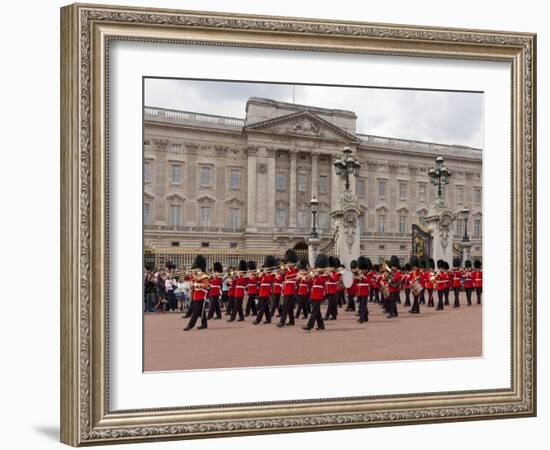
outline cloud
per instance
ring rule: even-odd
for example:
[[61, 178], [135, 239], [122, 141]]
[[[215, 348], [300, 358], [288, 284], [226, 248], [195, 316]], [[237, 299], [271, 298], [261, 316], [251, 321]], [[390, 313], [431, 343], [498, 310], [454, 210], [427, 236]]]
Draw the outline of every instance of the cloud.
[[357, 113], [357, 131], [361, 133], [449, 144], [464, 145], [483, 148], [483, 94], [473, 93], [391, 89], [375, 88], [298, 85], [244, 82], [227, 82], [192, 80], [147, 79], [145, 87], [145, 104], [151, 106], [244, 118], [246, 101], [252, 96], [269, 98], [280, 101], [292, 102], [294, 94], [296, 103], [322, 107], [349, 110]]

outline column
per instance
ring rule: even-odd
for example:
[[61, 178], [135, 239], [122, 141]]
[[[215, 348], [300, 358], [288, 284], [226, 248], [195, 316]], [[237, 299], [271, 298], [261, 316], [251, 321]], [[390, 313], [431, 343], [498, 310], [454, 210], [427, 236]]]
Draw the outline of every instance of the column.
[[[338, 157], [338, 155], [332, 155], [330, 159], [331, 169], [331, 197], [330, 195], [331, 200], [330, 211], [334, 211], [338, 209], [338, 201], [340, 194], [340, 179], [336, 172], [335, 168], [334, 163]], [[334, 219], [332, 217], [331, 222], [331, 232], [333, 232], [336, 224]]]
[[318, 189], [319, 175], [318, 168], [319, 154], [314, 151], [311, 155], [311, 193], [312, 197], [318, 198]]
[[296, 221], [297, 212], [296, 211], [296, 207], [297, 175], [296, 165], [297, 159], [297, 153], [293, 151], [290, 151], [290, 186], [289, 209], [289, 215], [290, 213], [289, 222], [289, 228], [295, 228], [297, 224]]
[[256, 159], [257, 149], [254, 147], [248, 147], [247, 152], [248, 155], [247, 176], [247, 232], [252, 232], [256, 231], [256, 179], [257, 163]]
[[275, 200], [276, 188], [275, 184], [276, 174], [276, 153], [275, 149], [266, 149], [268, 161], [267, 173], [268, 187], [268, 226], [273, 227], [275, 226]]

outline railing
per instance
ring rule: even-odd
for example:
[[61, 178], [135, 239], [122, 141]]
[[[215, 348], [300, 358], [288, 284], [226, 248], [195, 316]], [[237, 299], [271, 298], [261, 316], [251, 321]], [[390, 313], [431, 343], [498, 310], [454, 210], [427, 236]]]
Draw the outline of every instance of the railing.
[[148, 107], [144, 107], [144, 113], [147, 118], [153, 119], [158, 121], [181, 122], [197, 122], [210, 124], [214, 124], [218, 126], [239, 127], [243, 127], [245, 122], [244, 119], [212, 115], [202, 114], [192, 112], [163, 109]]

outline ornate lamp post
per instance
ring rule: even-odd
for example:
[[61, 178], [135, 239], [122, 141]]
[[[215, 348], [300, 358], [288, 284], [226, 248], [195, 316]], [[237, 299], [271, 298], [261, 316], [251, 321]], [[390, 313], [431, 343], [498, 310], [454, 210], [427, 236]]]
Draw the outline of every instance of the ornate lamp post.
[[442, 186], [449, 184], [451, 175], [451, 172], [443, 165], [444, 161], [444, 157], [436, 157], [436, 167], [429, 170], [428, 174], [430, 179], [430, 183], [435, 186], [438, 186], [438, 197], [436, 205], [439, 207], [444, 207], [444, 202], [442, 198]]
[[345, 185], [346, 191], [350, 191], [349, 190], [350, 185], [349, 180], [350, 175], [358, 175], [361, 164], [351, 156], [352, 151], [347, 145], [343, 151], [343, 159], [338, 158], [334, 163], [336, 174], [341, 177], [345, 179]]
[[318, 203], [319, 203], [315, 196], [314, 195], [310, 202], [311, 211], [313, 216], [313, 220], [312, 231], [309, 235], [314, 238], [319, 238], [318, 234], [316, 230], [316, 215], [318, 211]]

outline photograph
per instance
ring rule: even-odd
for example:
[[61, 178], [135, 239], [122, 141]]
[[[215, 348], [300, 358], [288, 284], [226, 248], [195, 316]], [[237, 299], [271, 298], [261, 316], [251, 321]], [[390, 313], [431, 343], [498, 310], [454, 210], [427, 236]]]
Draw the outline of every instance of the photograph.
[[145, 372], [371, 362], [483, 357], [483, 214], [484, 92], [364, 86], [143, 77], [143, 368]]

